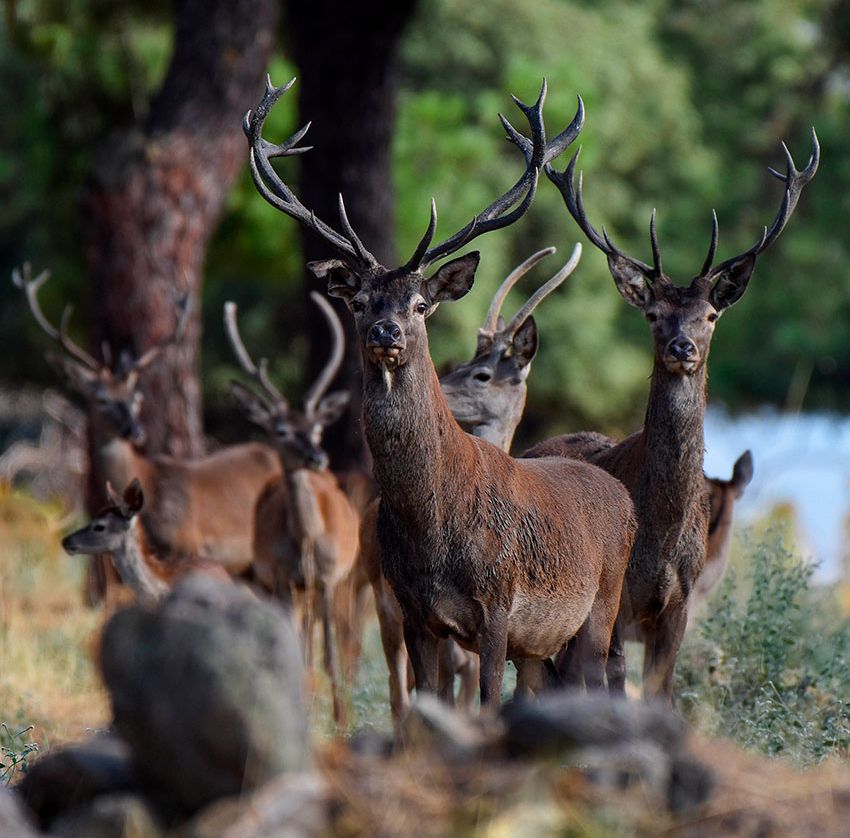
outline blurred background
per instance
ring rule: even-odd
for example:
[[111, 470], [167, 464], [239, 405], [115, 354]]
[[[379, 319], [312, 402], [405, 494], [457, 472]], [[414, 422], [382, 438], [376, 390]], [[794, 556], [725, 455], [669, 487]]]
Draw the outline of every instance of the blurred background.
[[[719, 260], [749, 247], [776, 212], [782, 189], [765, 167], [782, 167], [781, 139], [802, 168], [810, 152], [809, 126], [815, 125], [822, 144], [822, 164], [781, 240], [759, 261], [749, 292], [722, 320], [712, 347], [706, 472], [728, 478], [733, 461], [747, 447], [755, 454], [755, 478], [739, 509], [750, 520], [779, 508], [827, 579], [847, 565], [845, 541], [850, 500], [850, 283], [846, 277], [850, 243], [844, 232], [850, 213], [850, 5], [846, 0], [615, 0], [464, 3], [460, 0], [399, 0], [389, 11], [378, 2], [247, 0], [112, 2], [104, 0], [6, 0], [0, 31], [0, 269], [6, 273], [26, 259], [54, 274], [41, 296], [51, 319], [73, 300], [72, 335], [94, 351], [106, 338], [114, 349], [139, 352], [173, 328], [175, 301], [189, 290], [200, 296], [182, 348], [145, 382], [148, 449], [189, 456], [252, 434], [226, 389], [234, 370], [221, 326], [223, 300], [238, 300], [243, 336], [254, 353], [269, 355], [274, 381], [295, 399], [325, 359], [324, 325], [306, 299], [314, 284], [302, 264], [328, 253], [259, 197], [250, 179], [240, 116], [259, 101], [267, 68], [276, 84], [300, 77], [268, 121], [266, 136], [277, 142], [311, 119], [310, 153], [279, 166], [306, 205], [335, 225], [336, 192], [343, 191], [354, 227], [379, 258], [405, 260], [424, 229], [431, 195], [440, 207], [439, 235], [450, 235], [514, 181], [520, 165], [497, 120], [499, 110], [523, 126], [508, 92], [532, 102], [545, 75], [550, 91], [544, 116], [551, 135], [570, 122], [580, 93], [587, 108], [581, 162], [588, 215], [634, 257], [649, 260], [649, 212], [656, 206], [666, 272], [685, 283], [700, 269], [709, 240], [712, 207], [720, 222]], [[542, 341], [515, 450], [555, 432], [586, 429], [625, 435], [641, 425], [651, 366], [649, 330], [614, 290], [603, 255], [588, 245], [577, 273], [536, 313]], [[474, 292], [430, 320], [431, 348], [438, 367], [470, 357], [491, 293], [510, 268], [543, 245], [559, 248], [513, 295], [506, 312], [565, 261], [580, 234], [547, 181], [524, 222], [478, 241], [483, 257]], [[42, 357], [48, 341], [33, 323], [20, 293], [6, 280], [0, 283], [0, 453], [14, 443], [45, 445], [44, 415], [53, 416], [55, 446], [84, 453], [84, 428], [69, 406], [41, 395], [57, 381]], [[362, 460], [356, 407], [328, 440], [339, 466]], [[351, 351], [342, 382], [356, 389], [359, 358]]]

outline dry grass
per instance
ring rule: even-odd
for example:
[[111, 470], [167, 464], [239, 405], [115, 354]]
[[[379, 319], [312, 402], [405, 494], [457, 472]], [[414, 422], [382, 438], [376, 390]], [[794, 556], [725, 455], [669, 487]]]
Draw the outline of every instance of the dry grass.
[[103, 728], [108, 722], [107, 698], [97, 678], [91, 655], [104, 615], [83, 606], [80, 592], [85, 560], [67, 558], [59, 544], [59, 509], [38, 504], [26, 496], [0, 487], [0, 720], [17, 726], [34, 725], [32, 737], [43, 749], [82, 738], [88, 729]]

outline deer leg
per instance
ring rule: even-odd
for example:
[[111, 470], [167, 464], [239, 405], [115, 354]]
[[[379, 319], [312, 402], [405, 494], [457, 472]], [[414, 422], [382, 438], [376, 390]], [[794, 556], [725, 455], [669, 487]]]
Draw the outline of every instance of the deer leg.
[[485, 624], [484, 629], [479, 635], [478, 643], [480, 662], [480, 689], [482, 710], [498, 710], [501, 699], [501, 690], [507, 653], [508, 623], [506, 611], [499, 611], [490, 615]]
[[405, 643], [414, 673], [415, 686], [418, 693], [428, 692], [436, 693], [438, 684], [438, 639], [428, 629], [412, 625], [408, 620], [404, 620], [404, 635]]
[[684, 605], [669, 606], [656, 620], [653, 627], [646, 631], [643, 693], [645, 699], [659, 700], [671, 707], [675, 706], [673, 691], [673, 679], [676, 660], [687, 623], [687, 611]]
[[408, 680], [408, 671], [410, 664], [404, 640], [403, 625], [400, 610], [391, 592], [385, 589], [386, 583], [384, 582], [375, 589], [375, 600], [383, 650], [388, 669], [390, 708], [394, 724], [397, 728], [407, 711], [409, 704], [409, 686], [414, 679]]
[[572, 689], [580, 689], [584, 687], [581, 657], [579, 646], [578, 634], [568, 641], [555, 657], [555, 667], [558, 677], [565, 687]]
[[468, 712], [472, 712], [478, 692], [479, 678], [480, 674], [479, 657], [475, 654], [462, 649], [456, 644], [454, 644], [456, 655], [455, 669], [460, 673], [460, 685], [457, 704]]
[[622, 621], [618, 615], [612, 634], [606, 665], [606, 672], [609, 694], [625, 698], [626, 666]]
[[321, 602], [323, 635], [323, 657], [324, 667], [330, 682], [333, 706], [333, 713], [335, 724], [340, 725], [345, 724], [344, 710], [340, 696], [334, 646], [332, 619], [333, 598], [327, 586], [323, 586]]
[[455, 706], [455, 693], [454, 689], [455, 675], [455, 662], [454, 651], [456, 644], [450, 637], [438, 642], [438, 695], [440, 699], [450, 706]]

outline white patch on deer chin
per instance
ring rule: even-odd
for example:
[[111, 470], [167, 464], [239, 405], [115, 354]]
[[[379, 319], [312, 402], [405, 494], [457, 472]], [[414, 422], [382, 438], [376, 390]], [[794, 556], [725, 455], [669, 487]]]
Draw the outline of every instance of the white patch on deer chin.
[[382, 365], [382, 369], [383, 379], [387, 389], [387, 394], [391, 393], [393, 381], [392, 375], [389, 366], [385, 365]]

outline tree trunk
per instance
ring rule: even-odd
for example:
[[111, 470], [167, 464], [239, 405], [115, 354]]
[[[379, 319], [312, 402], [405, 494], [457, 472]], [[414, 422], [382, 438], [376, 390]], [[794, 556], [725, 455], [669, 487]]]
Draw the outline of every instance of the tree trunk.
[[227, 192], [247, 155], [247, 145], [241, 130], [241, 116], [258, 98], [274, 40], [277, 11], [277, 0], [175, 0], [175, 47], [164, 83], [152, 101], [146, 122], [111, 138], [96, 155], [83, 203], [85, 247], [91, 277], [96, 340], [106, 339], [115, 350], [137, 354], [170, 335], [176, 323], [175, 304], [188, 292], [193, 306], [182, 345], [168, 350], [142, 377], [145, 399], [142, 414], [149, 453], [165, 452], [185, 458], [203, 454], [202, 402], [199, 378], [199, 357], [202, 271], [208, 243], [220, 217]]
[[[311, 3], [290, 0], [287, 4], [287, 21], [292, 53], [300, 74], [298, 83], [300, 122], [313, 121], [306, 142], [314, 148], [301, 158], [299, 197], [321, 218], [338, 228], [337, 194], [344, 194], [348, 218], [367, 248], [384, 264], [394, 263], [394, 207], [391, 172], [391, 149], [395, 112], [394, 62], [400, 38], [416, 7], [416, 0], [400, 0], [388, 4], [374, 0], [315, 0]], [[369, 455], [361, 430], [361, 396], [360, 351], [352, 320], [338, 301], [332, 301], [338, 308], [346, 333], [346, 358], [334, 385], [353, 392], [348, 412], [325, 435], [325, 445], [336, 470], [368, 467]], [[306, 299], [308, 290], [317, 287], [314, 277], [306, 276], [304, 284], [309, 328], [314, 346], [328, 347], [327, 328], [321, 315]], [[302, 248], [305, 262], [333, 256], [324, 240], [302, 227]], [[316, 351], [309, 354], [309, 376], [316, 377], [328, 353]]]

